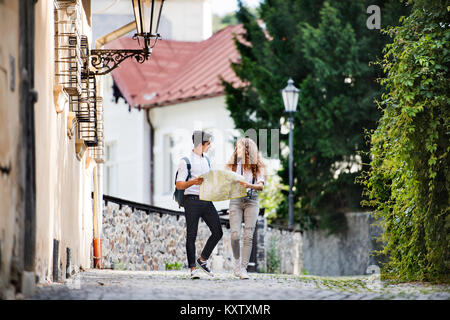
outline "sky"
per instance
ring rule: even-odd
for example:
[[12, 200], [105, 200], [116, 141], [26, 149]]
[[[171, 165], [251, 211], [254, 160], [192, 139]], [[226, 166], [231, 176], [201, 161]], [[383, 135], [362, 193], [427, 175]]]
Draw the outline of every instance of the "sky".
[[[237, 10], [237, 0], [212, 0], [212, 10], [213, 14], [218, 14], [216, 15], [222, 16], [226, 14]], [[250, 7], [254, 7], [258, 6], [259, 2], [261, 2], [261, 0], [243, 0], [243, 3]]]

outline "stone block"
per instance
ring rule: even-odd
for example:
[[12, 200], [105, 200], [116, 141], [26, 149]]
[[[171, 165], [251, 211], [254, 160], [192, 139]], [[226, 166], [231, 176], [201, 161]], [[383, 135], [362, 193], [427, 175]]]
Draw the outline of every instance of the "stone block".
[[32, 272], [24, 271], [22, 277], [22, 294], [26, 297], [31, 297], [36, 291], [36, 278], [34, 272]]

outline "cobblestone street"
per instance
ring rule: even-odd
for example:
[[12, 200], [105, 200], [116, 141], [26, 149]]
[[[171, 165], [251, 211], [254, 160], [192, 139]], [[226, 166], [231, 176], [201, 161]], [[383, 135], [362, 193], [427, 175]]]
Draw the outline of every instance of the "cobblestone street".
[[203, 273], [200, 280], [191, 280], [187, 271], [138, 271], [102, 270], [91, 269], [77, 274], [64, 283], [40, 284], [32, 300], [62, 299], [67, 300], [122, 300], [126, 299], [133, 300], [266, 300], [368, 300], [376, 299], [441, 300], [450, 300], [450, 286], [446, 285], [412, 284], [389, 284], [377, 281], [368, 276], [346, 277], [322, 277], [306, 275], [299, 276], [291, 275], [259, 274], [250, 274], [251, 280], [240, 280], [231, 274], [225, 273], [216, 274], [214, 279]]

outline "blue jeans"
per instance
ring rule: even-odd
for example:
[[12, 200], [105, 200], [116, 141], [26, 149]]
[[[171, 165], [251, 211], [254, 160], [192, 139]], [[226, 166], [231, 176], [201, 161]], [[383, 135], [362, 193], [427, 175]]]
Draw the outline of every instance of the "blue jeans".
[[222, 229], [218, 213], [211, 201], [206, 201], [200, 200], [198, 196], [190, 195], [184, 195], [184, 201], [185, 215], [187, 232], [186, 239], [186, 250], [188, 262], [188, 267], [191, 268], [196, 266], [195, 261], [196, 257], [195, 252], [196, 251], [195, 242], [197, 235], [199, 219], [202, 218], [210, 229], [211, 233], [201, 253], [201, 257], [206, 260], [209, 258], [213, 250], [223, 235]]

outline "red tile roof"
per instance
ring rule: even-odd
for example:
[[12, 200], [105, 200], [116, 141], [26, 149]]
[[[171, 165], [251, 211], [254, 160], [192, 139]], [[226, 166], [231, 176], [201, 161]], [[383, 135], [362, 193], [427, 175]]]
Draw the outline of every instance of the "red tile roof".
[[[244, 30], [241, 24], [227, 27], [217, 32], [208, 39], [200, 42], [187, 42], [167, 40], [160, 40], [153, 49], [153, 53], [147, 61], [142, 64], [137, 63], [134, 59], [128, 59], [111, 73], [122, 94], [131, 107], [149, 108], [175, 104], [181, 102], [222, 95], [224, 91], [219, 76], [236, 86], [243, 85], [230, 66], [230, 61], [235, 62], [240, 58], [233, 41], [233, 34], [241, 34]], [[137, 41], [129, 37], [122, 37], [110, 43], [105, 47], [110, 48], [128, 49], [139, 48]]]

